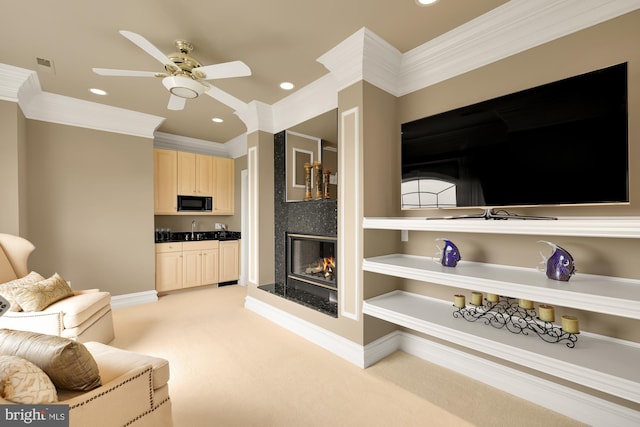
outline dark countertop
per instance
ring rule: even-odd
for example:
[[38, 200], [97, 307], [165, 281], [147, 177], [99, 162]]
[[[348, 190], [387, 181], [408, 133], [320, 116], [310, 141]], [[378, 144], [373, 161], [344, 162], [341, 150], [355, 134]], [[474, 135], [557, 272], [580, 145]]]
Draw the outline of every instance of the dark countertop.
[[193, 233], [193, 240], [192, 239], [192, 232], [172, 232], [168, 237], [163, 239], [156, 235], [155, 243], [180, 242], [193, 241], [220, 240], [220, 241], [237, 240], [241, 239], [241, 233], [236, 231], [217, 231], [199, 231]]

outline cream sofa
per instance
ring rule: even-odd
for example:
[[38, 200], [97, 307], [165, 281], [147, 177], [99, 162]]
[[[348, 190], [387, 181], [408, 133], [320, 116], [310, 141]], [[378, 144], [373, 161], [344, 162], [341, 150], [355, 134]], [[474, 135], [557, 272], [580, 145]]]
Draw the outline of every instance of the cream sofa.
[[[149, 427], [173, 427], [172, 411], [168, 388], [169, 372], [169, 363], [165, 359], [118, 349], [98, 342], [79, 343], [68, 339], [20, 331], [0, 330], [0, 354], [16, 354], [25, 360], [31, 360], [36, 365], [46, 365], [43, 370], [57, 364], [48, 358], [58, 358], [59, 364], [69, 365], [86, 356], [87, 349], [97, 366], [101, 385], [88, 391], [74, 391], [62, 390], [57, 386], [57, 404], [69, 404], [69, 427], [113, 427], [120, 426]], [[83, 371], [84, 364], [74, 369], [72, 377], [79, 371]], [[15, 404], [0, 397], [0, 404]], [[37, 341], [36, 345], [29, 345], [30, 341]], [[25, 338], [22, 334], [33, 335]], [[52, 354], [46, 355], [49, 350]]]
[[[0, 319], [0, 328], [30, 331], [70, 338], [80, 342], [95, 341], [109, 344], [114, 338], [114, 332], [111, 305], [111, 295], [107, 292], [92, 289], [86, 290], [74, 291], [72, 295], [55, 302], [42, 310], [29, 312], [23, 311], [7, 311]], [[22, 237], [0, 233], [0, 285], [26, 276], [30, 273], [27, 266], [28, 258], [35, 248], [33, 244]]]

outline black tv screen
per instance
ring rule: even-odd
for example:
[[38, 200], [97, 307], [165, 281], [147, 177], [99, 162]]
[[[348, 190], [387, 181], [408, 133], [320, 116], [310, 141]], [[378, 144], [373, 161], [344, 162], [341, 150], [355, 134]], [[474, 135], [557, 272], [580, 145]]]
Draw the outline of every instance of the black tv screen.
[[403, 209], [449, 207], [493, 207], [624, 203], [629, 201], [628, 181], [627, 68], [625, 63], [562, 80], [402, 124], [402, 205]]

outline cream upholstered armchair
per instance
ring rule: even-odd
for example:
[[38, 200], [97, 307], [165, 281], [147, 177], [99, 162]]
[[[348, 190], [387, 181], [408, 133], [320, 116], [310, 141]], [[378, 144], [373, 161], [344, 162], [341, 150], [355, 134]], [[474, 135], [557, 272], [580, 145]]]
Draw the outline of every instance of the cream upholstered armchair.
[[114, 339], [114, 333], [110, 294], [96, 289], [73, 291], [69, 286], [57, 273], [47, 279], [28, 269], [27, 264], [28, 258], [35, 248], [31, 242], [19, 236], [0, 233], [0, 295], [4, 296], [11, 303], [11, 307], [0, 319], [0, 328], [28, 331], [71, 338], [80, 342], [94, 341], [108, 343]]

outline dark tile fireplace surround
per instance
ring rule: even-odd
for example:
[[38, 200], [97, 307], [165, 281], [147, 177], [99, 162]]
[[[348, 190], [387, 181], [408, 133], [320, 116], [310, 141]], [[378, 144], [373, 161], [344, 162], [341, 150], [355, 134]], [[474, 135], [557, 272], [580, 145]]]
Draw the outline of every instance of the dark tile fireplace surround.
[[[304, 271], [300, 272], [300, 266], [290, 265], [287, 261], [291, 251], [310, 250], [318, 252], [317, 256], [311, 254], [311, 258], [336, 258], [337, 242], [337, 199], [314, 201], [286, 202], [285, 143], [285, 131], [274, 135], [274, 175], [275, 261], [275, 283], [258, 286], [263, 290], [293, 301], [333, 317], [337, 317], [337, 269], [327, 274], [315, 274], [319, 278], [305, 277]], [[301, 255], [305, 265], [309, 264], [306, 255]], [[296, 256], [296, 261], [301, 258]]]

